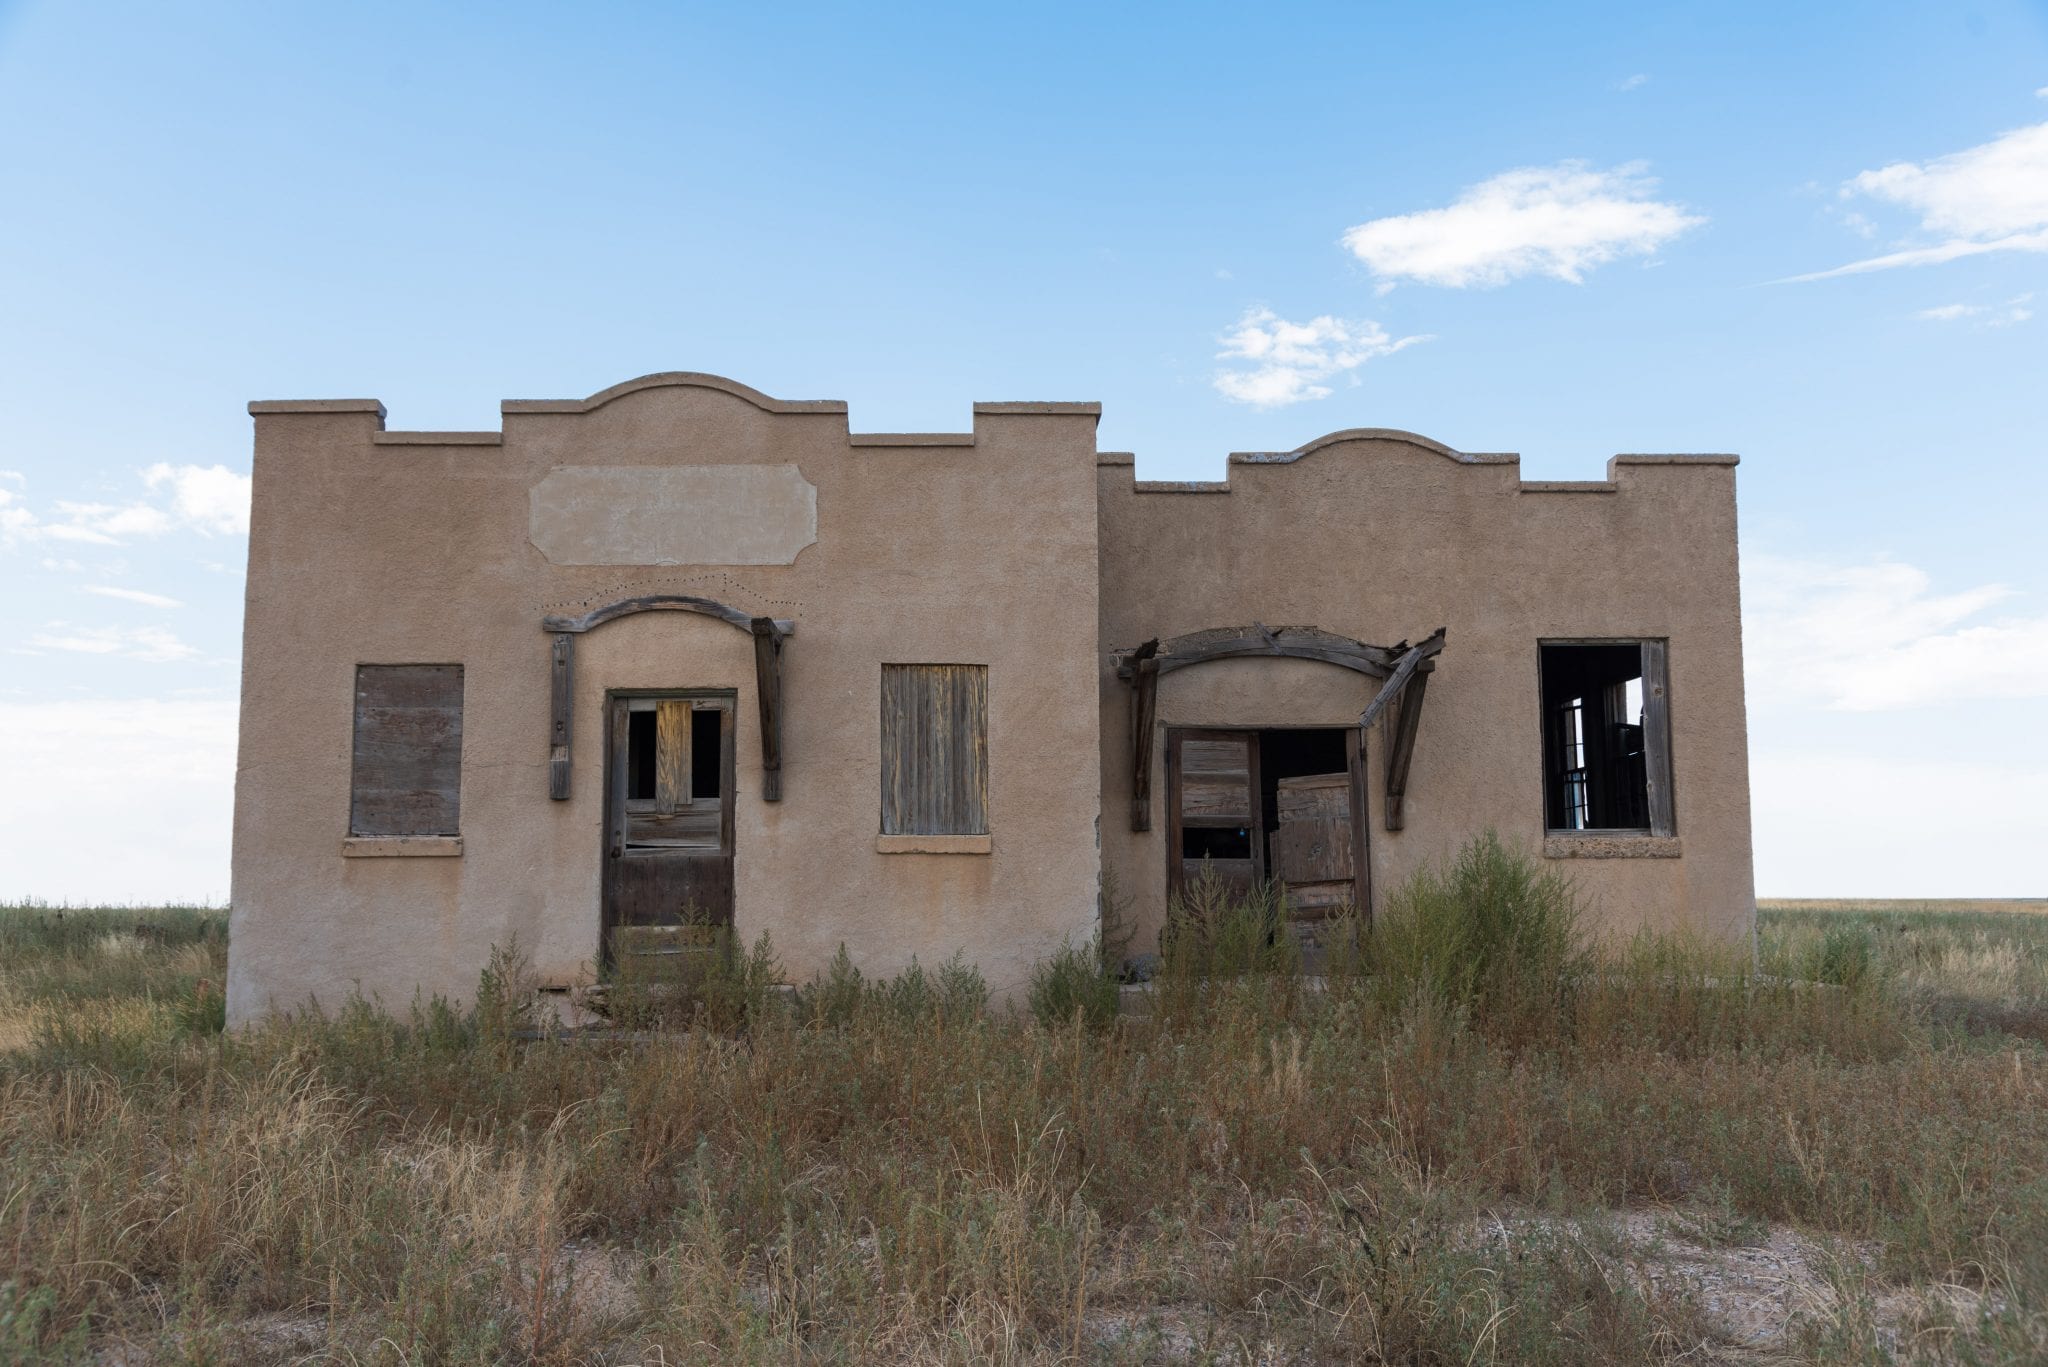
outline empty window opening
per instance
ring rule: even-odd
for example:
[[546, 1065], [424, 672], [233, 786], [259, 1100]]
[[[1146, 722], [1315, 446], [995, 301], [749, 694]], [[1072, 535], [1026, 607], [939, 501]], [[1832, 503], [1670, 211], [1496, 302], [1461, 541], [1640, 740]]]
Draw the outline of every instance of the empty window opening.
[[723, 811], [730, 781], [726, 766], [725, 743], [734, 705], [731, 697], [688, 696], [626, 698], [620, 702], [628, 714], [624, 744], [625, 849], [697, 850], [726, 848], [727, 836]]
[[1541, 676], [1544, 722], [1547, 828], [1555, 830], [1647, 830], [1651, 824], [1644, 705], [1644, 653], [1640, 643], [1542, 645]]
[[692, 790], [695, 798], [700, 800], [724, 798], [721, 788], [722, 769], [722, 709], [701, 706], [691, 713], [692, 742], [691, 747]]
[[653, 800], [656, 794], [657, 742], [657, 715], [650, 705], [643, 710], [633, 710], [629, 715], [627, 796], [633, 800]]

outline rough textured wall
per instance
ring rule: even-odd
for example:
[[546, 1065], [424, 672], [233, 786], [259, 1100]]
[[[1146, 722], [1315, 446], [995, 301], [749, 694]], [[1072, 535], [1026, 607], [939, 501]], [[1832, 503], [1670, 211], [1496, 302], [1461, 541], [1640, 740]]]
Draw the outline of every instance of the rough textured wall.
[[[783, 404], [716, 377], [666, 376], [625, 384], [583, 403], [507, 404], [502, 434], [388, 433], [375, 404], [258, 404], [236, 819], [229, 1003], [233, 1020], [314, 998], [331, 1005], [355, 987], [400, 1006], [417, 990], [466, 996], [492, 947], [516, 937], [548, 981], [587, 981], [599, 944], [604, 692], [617, 688], [732, 688], [738, 695], [735, 921], [743, 938], [768, 932], [793, 978], [809, 977], [844, 943], [862, 968], [882, 972], [964, 951], [999, 992], [1021, 987], [1040, 954], [1093, 926], [1098, 870], [1098, 718], [1089, 706], [1098, 640], [1093, 405], [978, 405], [971, 435], [849, 435], [843, 404]], [[354, 666], [411, 662], [465, 665], [460, 857], [346, 859]], [[900, 662], [980, 663], [989, 666], [990, 854], [879, 854], [880, 666]], [[618, 534], [640, 548], [723, 543], [794, 563], [733, 566], [552, 563], [533, 542], [532, 489], [560, 469], [770, 466], [761, 477], [649, 482], [741, 491], [717, 516], [762, 522], [757, 535], [667, 539], [642, 516]], [[783, 802], [764, 803], [751, 637], [709, 616], [655, 612], [613, 621], [577, 638], [572, 797], [548, 800], [549, 643], [541, 617], [646, 593], [691, 593], [797, 623], [784, 657]], [[588, 481], [572, 482], [581, 502], [540, 525], [585, 561], [609, 533], [588, 518]], [[815, 492], [816, 542], [808, 545], [805, 497], [780, 470], [793, 465]]]
[[1149, 942], [1165, 913], [1165, 728], [1172, 726], [1352, 725], [1379, 682], [1333, 666], [1298, 660], [1238, 659], [1183, 669], [1160, 679], [1153, 765], [1153, 831], [1129, 830], [1131, 743], [1127, 695], [1107, 652], [1208, 627], [1309, 624], [1383, 646], [1448, 627], [1448, 643], [1430, 683], [1409, 777], [1403, 832], [1383, 829], [1385, 727], [1367, 737], [1371, 879], [1380, 893], [1488, 826], [1540, 853], [1545, 835], [1538, 646], [1540, 639], [1668, 637], [1675, 806], [1680, 858], [1576, 858], [1565, 861], [1609, 928], [1686, 925], [1724, 936], [1748, 932], [1754, 918], [1732, 458], [1617, 457], [1605, 482], [1523, 484], [1513, 457], [1463, 457], [1409, 433], [1342, 432], [1292, 454], [1232, 457], [1227, 484], [1138, 485], [1129, 456], [1101, 457], [1101, 584], [1104, 858]]

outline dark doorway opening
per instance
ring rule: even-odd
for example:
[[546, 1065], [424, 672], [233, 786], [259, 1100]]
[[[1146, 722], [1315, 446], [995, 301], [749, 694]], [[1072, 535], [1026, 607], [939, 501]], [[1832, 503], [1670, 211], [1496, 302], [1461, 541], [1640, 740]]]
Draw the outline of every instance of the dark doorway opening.
[[1271, 883], [1277, 885], [1291, 922], [1318, 922], [1346, 907], [1366, 908], [1369, 900], [1363, 832], [1362, 760], [1356, 727], [1242, 729], [1168, 728], [1168, 894], [1176, 894], [1206, 872], [1243, 891]]

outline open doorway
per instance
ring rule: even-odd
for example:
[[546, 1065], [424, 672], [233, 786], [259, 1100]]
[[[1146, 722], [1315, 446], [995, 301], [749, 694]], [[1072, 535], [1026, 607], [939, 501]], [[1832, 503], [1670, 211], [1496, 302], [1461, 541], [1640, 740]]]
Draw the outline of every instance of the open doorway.
[[1362, 757], [1356, 727], [1240, 729], [1169, 728], [1167, 734], [1168, 892], [1173, 897], [1207, 868], [1211, 875], [1245, 891], [1272, 881], [1284, 895], [1289, 921], [1300, 924], [1319, 922], [1347, 907], [1369, 908], [1366, 851], [1364, 845]]
[[734, 779], [736, 700], [732, 691], [610, 693], [607, 698], [605, 850], [602, 885], [602, 938], [606, 967], [617, 967], [621, 956], [659, 960], [698, 947], [715, 929], [732, 925], [734, 911]]

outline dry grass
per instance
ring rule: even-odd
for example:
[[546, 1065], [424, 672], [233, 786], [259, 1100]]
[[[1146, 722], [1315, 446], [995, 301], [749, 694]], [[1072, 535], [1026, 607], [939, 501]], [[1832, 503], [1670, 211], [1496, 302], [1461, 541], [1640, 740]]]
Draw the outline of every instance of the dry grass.
[[[514, 963], [501, 960], [470, 1008], [425, 1001], [395, 1015], [367, 1005], [221, 1034], [222, 914], [0, 909], [0, 1362], [1254, 1362], [2039, 1361], [2048, 1351], [2048, 1055], [2029, 1025], [2044, 1007], [2044, 942], [1966, 913], [1769, 913], [1759, 976], [1743, 952], [1646, 939], [1590, 961], [1495, 914], [1544, 891], [1489, 864], [1410, 890], [1416, 925], [1357, 938], [1313, 993], [1282, 954], [1233, 965], [1217, 946], [1247, 941], [1221, 921], [1167, 971], [1148, 1016], [1091, 1020], [1085, 983], [1045, 995], [1046, 1021], [978, 1010], [978, 985], [955, 965], [883, 985], [841, 974], [785, 1002], [759, 992], [760, 958], [706, 988], [698, 1026], [638, 1043], [516, 1043], [525, 1010]], [[1726, 1312], [1729, 1267], [1776, 1257], [1794, 1249], [1761, 1329]], [[1471, 936], [1551, 944], [1550, 961], [1518, 974]], [[1431, 958], [1433, 943], [1460, 943], [1493, 967], [1445, 977]]]

